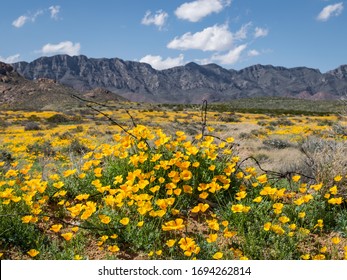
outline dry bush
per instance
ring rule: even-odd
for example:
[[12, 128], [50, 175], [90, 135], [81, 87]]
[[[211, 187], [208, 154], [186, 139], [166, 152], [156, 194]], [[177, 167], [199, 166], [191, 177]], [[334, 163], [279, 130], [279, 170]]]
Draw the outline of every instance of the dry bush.
[[[327, 140], [321, 139], [314, 137], [309, 137], [303, 142], [301, 146], [301, 150], [305, 156], [303, 161], [300, 167], [302, 172], [306, 174], [315, 178], [317, 182], [322, 182], [328, 187], [332, 186], [334, 177], [338, 175], [343, 175], [347, 174], [347, 147], [346, 142], [337, 141], [333, 140]], [[347, 194], [347, 187], [345, 183], [345, 194]]]

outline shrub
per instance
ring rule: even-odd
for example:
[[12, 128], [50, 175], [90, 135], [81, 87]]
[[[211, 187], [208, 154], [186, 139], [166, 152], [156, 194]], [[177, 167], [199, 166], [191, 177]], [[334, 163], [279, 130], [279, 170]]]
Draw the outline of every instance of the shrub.
[[60, 124], [67, 123], [71, 120], [68, 117], [62, 114], [55, 114], [51, 116], [52, 117], [47, 118], [47, 122], [55, 124]]
[[[301, 144], [300, 149], [304, 153], [305, 157], [304, 163], [301, 168], [307, 173], [313, 176], [318, 182], [322, 182], [329, 185], [325, 186], [327, 187], [331, 186], [331, 182], [333, 182], [333, 178], [337, 175], [346, 174], [347, 172], [347, 147], [346, 142], [338, 142], [334, 140], [327, 140], [321, 139], [314, 137], [309, 137]], [[347, 196], [347, 186], [345, 186], [345, 193]]]
[[41, 128], [39, 124], [35, 122], [30, 122], [26, 123], [24, 128], [26, 132], [27, 131], [34, 131], [41, 130]]
[[263, 145], [264, 144], [266, 148], [271, 149], [284, 149], [292, 146], [289, 142], [279, 139], [275, 138], [277, 139], [268, 139], [263, 141]]

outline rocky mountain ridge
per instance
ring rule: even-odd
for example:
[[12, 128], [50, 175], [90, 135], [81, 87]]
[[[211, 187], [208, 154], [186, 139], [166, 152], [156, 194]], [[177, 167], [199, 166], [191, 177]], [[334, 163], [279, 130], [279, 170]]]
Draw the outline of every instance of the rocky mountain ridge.
[[13, 110], [47, 110], [66, 111], [70, 109], [74, 109], [80, 107], [84, 107], [85, 104], [83, 104], [77, 99], [74, 96], [84, 99], [95, 101], [109, 102], [110, 101], [126, 101], [126, 99], [108, 91], [103, 89], [94, 89], [88, 92], [81, 93], [70, 87], [65, 86], [57, 82], [56, 80], [47, 78], [38, 78], [34, 80], [30, 80], [26, 79], [17, 73], [11, 65], [0, 62], [0, 109]]
[[185, 65], [159, 71], [152, 68], [149, 64], [132, 61], [127, 61], [117, 58], [89, 58], [83, 55], [77, 56], [58, 55], [50, 57], [42, 57], [30, 62], [20, 62], [12, 64], [13, 68], [24, 77], [31, 80], [36, 80], [40, 78], [48, 78], [81, 92], [87, 92], [97, 88], [102, 88], [134, 101], [170, 103], [200, 103], [204, 98], [211, 102], [223, 102], [238, 98], [243, 98], [265, 96], [290, 97], [316, 100], [329, 99], [337, 99], [347, 94], [347, 65], [343, 65], [326, 73], [321, 73], [319, 70], [305, 67], [286, 68], [269, 65], [254, 65], [238, 71], [232, 69], [228, 70], [215, 64], [201, 65], [192, 62]]

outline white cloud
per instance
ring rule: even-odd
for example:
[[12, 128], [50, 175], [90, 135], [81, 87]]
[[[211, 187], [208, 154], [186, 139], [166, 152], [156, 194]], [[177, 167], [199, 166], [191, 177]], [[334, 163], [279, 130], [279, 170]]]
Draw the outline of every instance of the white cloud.
[[13, 26], [17, 28], [19, 28], [23, 26], [29, 19], [29, 17], [25, 16], [21, 16], [19, 17], [15, 20], [12, 23]]
[[53, 6], [49, 7], [50, 12], [51, 16], [51, 18], [57, 20], [59, 19], [58, 15], [60, 11], [60, 6], [56, 5], [57, 6]]
[[234, 37], [232, 33], [229, 30], [227, 25], [215, 25], [211, 27], [208, 27], [201, 31], [193, 34], [190, 32], [186, 33], [180, 37], [175, 37], [172, 41], [168, 43], [167, 47], [173, 49], [185, 50], [192, 49], [196, 49], [204, 51], [220, 51], [225, 50], [231, 47], [233, 43]]
[[17, 28], [19, 28], [21, 27], [29, 21], [34, 22], [38, 16], [43, 14], [43, 12], [42, 10], [38, 10], [35, 14], [31, 15], [22, 15], [17, 18], [17, 19], [12, 22], [12, 25]]
[[255, 28], [254, 37], [257, 38], [262, 37], [266, 37], [268, 35], [269, 31], [268, 29], [264, 28], [257, 27]]
[[141, 22], [141, 23], [145, 25], [149, 25], [153, 24], [155, 25], [161, 30], [165, 24], [168, 17], [168, 15], [165, 11], [159, 10], [153, 15], [152, 15], [151, 11], [147, 11], [144, 17]]
[[256, 50], [252, 49], [254, 50], [249, 50], [248, 52], [248, 56], [251, 57], [257, 56], [260, 55], [260, 52]]
[[56, 44], [51, 44], [49, 43], [43, 46], [41, 50], [38, 52], [44, 55], [61, 54], [67, 54], [72, 56], [75, 55], [79, 55], [81, 47], [80, 43], [75, 43], [75, 44], [70, 41], [66, 41]]
[[230, 5], [231, 4], [231, 0], [196, 0], [196, 1], [184, 3], [175, 10], [175, 15], [180, 19], [187, 20], [193, 22], [197, 22], [208, 15], [212, 13], [218, 13], [222, 11], [225, 7]]
[[330, 5], [329, 5], [324, 8], [323, 9], [319, 14], [317, 17], [317, 20], [322, 21], [326, 21], [332, 16], [339, 16], [342, 12], [344, 7], [342, 2], [339, 3]]
[[0, 56], [0, 61], [2, 61], [2, 62], [11, 64], [12, 63], [18, 62], [20, 57], [20, 54], [16, 54], [11, 56], [5, 57]]
[[214, 54], [211, 58], [212, 61], [215, 61], [222, 64], [228, 64], [226, 65], [233, 64], [234, 64], [239, 61], [240, 58], [243, 51], [247, 48], [247, 44], [243, 44], [236, 47], [225, 54], [219, 55], [221, 54]]
[[165, 59], [164, 59], [160, 56], [147, 55], [144, 57], [140, 59], [140, 62], [148, 63], [149, 64], [154, 68], [159, 70], [166, 69], [178, 66], [183, 65], [185, 64], [184, 60], [184, 56], [185, 55], [181, 54], [177, 57], [173, 58], [169, 57]]

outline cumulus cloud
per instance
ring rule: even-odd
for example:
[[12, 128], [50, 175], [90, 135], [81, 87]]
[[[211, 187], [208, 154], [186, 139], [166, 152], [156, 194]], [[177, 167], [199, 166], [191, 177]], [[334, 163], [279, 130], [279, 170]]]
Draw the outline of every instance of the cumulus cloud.
[[264, 28], [257, 27], [255, 28], [254, 37], [257, 38], [262, 37], [266, 37], [268, 35], [269, 31], [268, 29]]
[[11, 64], [12, 63], [18, 62], [20, 57], [20, 54], [16, 54], [11, 56], [5, 57], [0, 56], [0, 61], [2, 61], [2, 62]]
[[339, 3], [330, 5], [329, 5], [323, 8], [322, 10], [317, 17], [317, 20], [321, 21], [325, 21], [329, 20], [330, 17], [335, 16], [339, 16], [342, 12], [344, 7], [342, 2]]
[[175, 15], [180, 19], [187, 20], [193, 22], [198, 22], [198, 21], [212, 13], [218, 13], [222, 11], [225, 7], [230, 5], [231, 4], [231, 0], [196, 0], [196, 1], [184, 3], [175, 10]]
[[252, 49], [254, 50], [249, 50], [247, 54], [248, 54], [249, 57], [252, 57], [260, 55], [260, 52], [256, 50]]
[[154, 14], [152, 16], [152, 12], [151, 11], [147, 11], [141, 22], [142, 24], [146, 25], [150, 25], [152, 24], [156, 26], [161, 30], [165, 24], [168, 17], [168, 15], [165, 11], [159, 10]]
[[178, 66], [183, 65], [185, 64], [184, 60], [184, 56], [185, 55], [181, 54], [177, 57], [172, 58], [170, 57], [164, 59], [160, 56], [147, 55], [144, 57], [140, 59], [140, 62], [148, 63], [149, 64], [154, 68], [158, 70], [166, 69]]
[[232, 49], [228, 52], [225, 54], [214, 54], [211, 58], [211, 60], [219, 63], [228, 65], [237, 63], [241, 57], [242, 52], [247, 48], [247, 44], [242, 44]]
[[56, 5], [57, 6], [53, 6], [49, 7], [51, 18], [57, 20], [59, 19], [58, 15], [60, 11], [60, 6]]
[[38, 16], [43, 14], [43, 12], [42, 10], [38, 10], [35, 14], [31, 15], [22, 15], [17, 18], [17, 19], [12, 22], [12, 25], [17, 28], [19, 28], [21, 27], [28, 22], [35, 22], [35, 21]]
[[75, 43], [75, 44], [70, 41], [65, 41], [57, 44], [51, 44], [49, 43], [43, 46], [39, 52], [40, 53], [44, 55], [61, 54], [67, 54], [72, 56], [75, 55], [79, 55], [81, 47], [80, 43]]
[[230, 48], [233, 43], [234, 37], [232, 33], [229, 30], [227, 25], [215, 25], [211, 27], [208, 27], [201, 31], [193, 34], [190, 32], [186, 33], [180, 37], [175, 37], [172, 41], [168, 43], [167, 47], [173, 49], [186, 50], [191, 49], [195, 49], [205, 51], [221, 51]]

